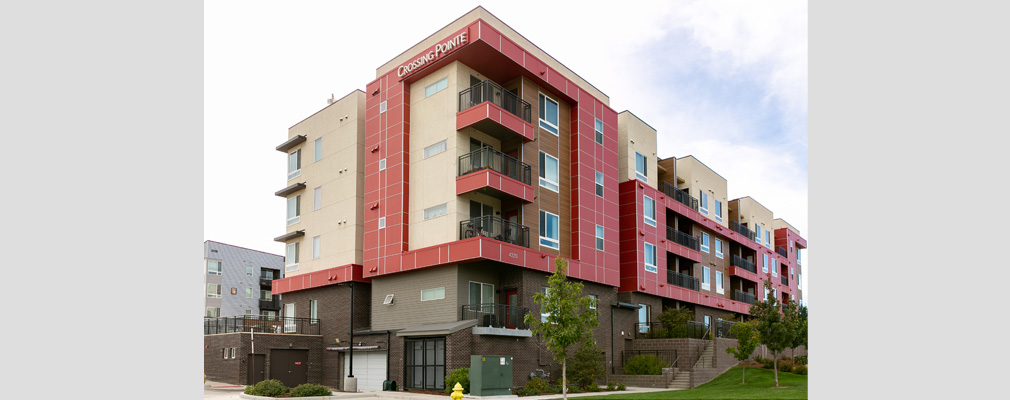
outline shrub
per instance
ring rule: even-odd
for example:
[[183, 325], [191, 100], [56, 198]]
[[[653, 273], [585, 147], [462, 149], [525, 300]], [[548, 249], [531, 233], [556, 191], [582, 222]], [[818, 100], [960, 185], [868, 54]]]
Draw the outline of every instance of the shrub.
[[796, 356], [794, 359], [795, 363], [801, 365], [807, 365], [808, 358], [806, 357], [808, 356]]
[[457, 382], [459, 382], [463, 388], [463, 393], [468, 395], [470, 387], [470, 382], [468, 372], [468, 368], [459, 368], [451, 371], [444, 379], [445, 387], [444, 393], [452, 393], [452, 390]]
[[252, 386], [247, 387], [245, 393], [248, 394], [260, 396], [269, 396], [271, 397], [289, 393], [290, 389], [285, 386], [279, 380], [271, 379], [259, 382]]
[[625, 391], [626, 389], [626, 385], [623, 383], [618, 383], [617, 388], [617, 390], [621, 391]]
[[581, 388], [586, 392], [600, 392], [601, 390], [600, 386], [596, 384], [594, 384]]
[[627, 363], [623, 367], [624, 373], [630, 375], [661, 375], [664, 364], [657, 356], [648, 354], [640, 354], [629, 359]]
[[774, 367], [774, 361], [771, 359], [757, 357], [756, 356], [755, 361], [761, 363], [763, 368], [768, 369], [773, 369]]
[[543, 379], [538, 377], [534, 377], [527, 382], [522, 390], [528, 394], [533, 395], [537, 395], [541, 394], [545, 392], [549, 389], [550, 385], [547, 381]]
[[330, 389], [322, 385], [316, 384], [306, 383], [297, 386], [290, 391], [291, 397], [299, 397], [322, 396], [331, 396], [332, 394]]
[[778, 361], [778, 370], [784, 372], [791, 372], [793, 369], [794, 364], [792, 360], [788, 359], [783, 359]]
[[801, 375], [807, 375], [808, 367], [805, 365], [795, 365], [793, 368], [793, 373]]
[[607, 390], [609, 391], [613, 391], [615, 390], [617, 386], [615, 382], [607, 382]]
[[597, 387], [596, 382], [606, 378], [606, 371], [603, 350], [594, 345], [584, 345], [577, 350], [569, 370], [569, 384], [575, 384], [583, 389], [587, 389], [591, 387]]
[[575, 384], [570, 384], [568, 388], [568, 393], [573, 393], [571, 394], [578, 393], [583, 393], [585, 392], [579, 385]]

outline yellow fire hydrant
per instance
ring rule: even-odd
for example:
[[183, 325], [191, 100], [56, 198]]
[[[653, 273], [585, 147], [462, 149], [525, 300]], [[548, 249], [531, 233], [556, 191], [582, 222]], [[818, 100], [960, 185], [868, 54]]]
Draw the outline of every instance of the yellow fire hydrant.
[[452, 390], [453, 390], [453, 393], [449, 396], [454, 400], [462, 400], [464, 396], [462, 392], [463, 392], [463, 388], [459, 382], [457, 382]]

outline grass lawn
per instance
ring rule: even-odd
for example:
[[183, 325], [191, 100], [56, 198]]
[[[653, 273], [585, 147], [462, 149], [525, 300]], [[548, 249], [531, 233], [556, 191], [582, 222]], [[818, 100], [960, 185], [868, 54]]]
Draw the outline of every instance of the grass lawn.
[[746, 368], [746, 385], [741, 385], [741, 366], [732, 368], [712, 381], [693, 389], [674, 391], [630, 394], [620, 394], [605, 396], [581, 397], [577, 400], [599, 399], [604, 400], [633, 399], [807, 399], [807, 376], [788, 373], [779, 372], [779, 384], [782, 388], [774, 389], [774, 371], [757, 368]]

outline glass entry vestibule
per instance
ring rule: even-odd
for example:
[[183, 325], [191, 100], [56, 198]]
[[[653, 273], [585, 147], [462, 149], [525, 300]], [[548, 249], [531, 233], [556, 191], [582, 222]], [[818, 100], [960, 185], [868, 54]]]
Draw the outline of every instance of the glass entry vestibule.
[[405, 340], [405, 389], [434, 390], [443, 390], [445, 374], [445, 337], [436, 338], [410, 338]]

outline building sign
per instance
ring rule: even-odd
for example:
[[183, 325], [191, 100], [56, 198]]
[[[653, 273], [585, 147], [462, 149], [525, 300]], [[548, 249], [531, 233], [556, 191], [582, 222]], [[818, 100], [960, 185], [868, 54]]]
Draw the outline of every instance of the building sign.
[[465, 31], [443, 43], [439, 43], [430, 51], [424, 54], [412, 61], [399, 67], [397, 71], [400, 78], [410, 74], [430, 62], [433, 62], [442, 56], [458, 48], [467, 42], [467, 32]]

